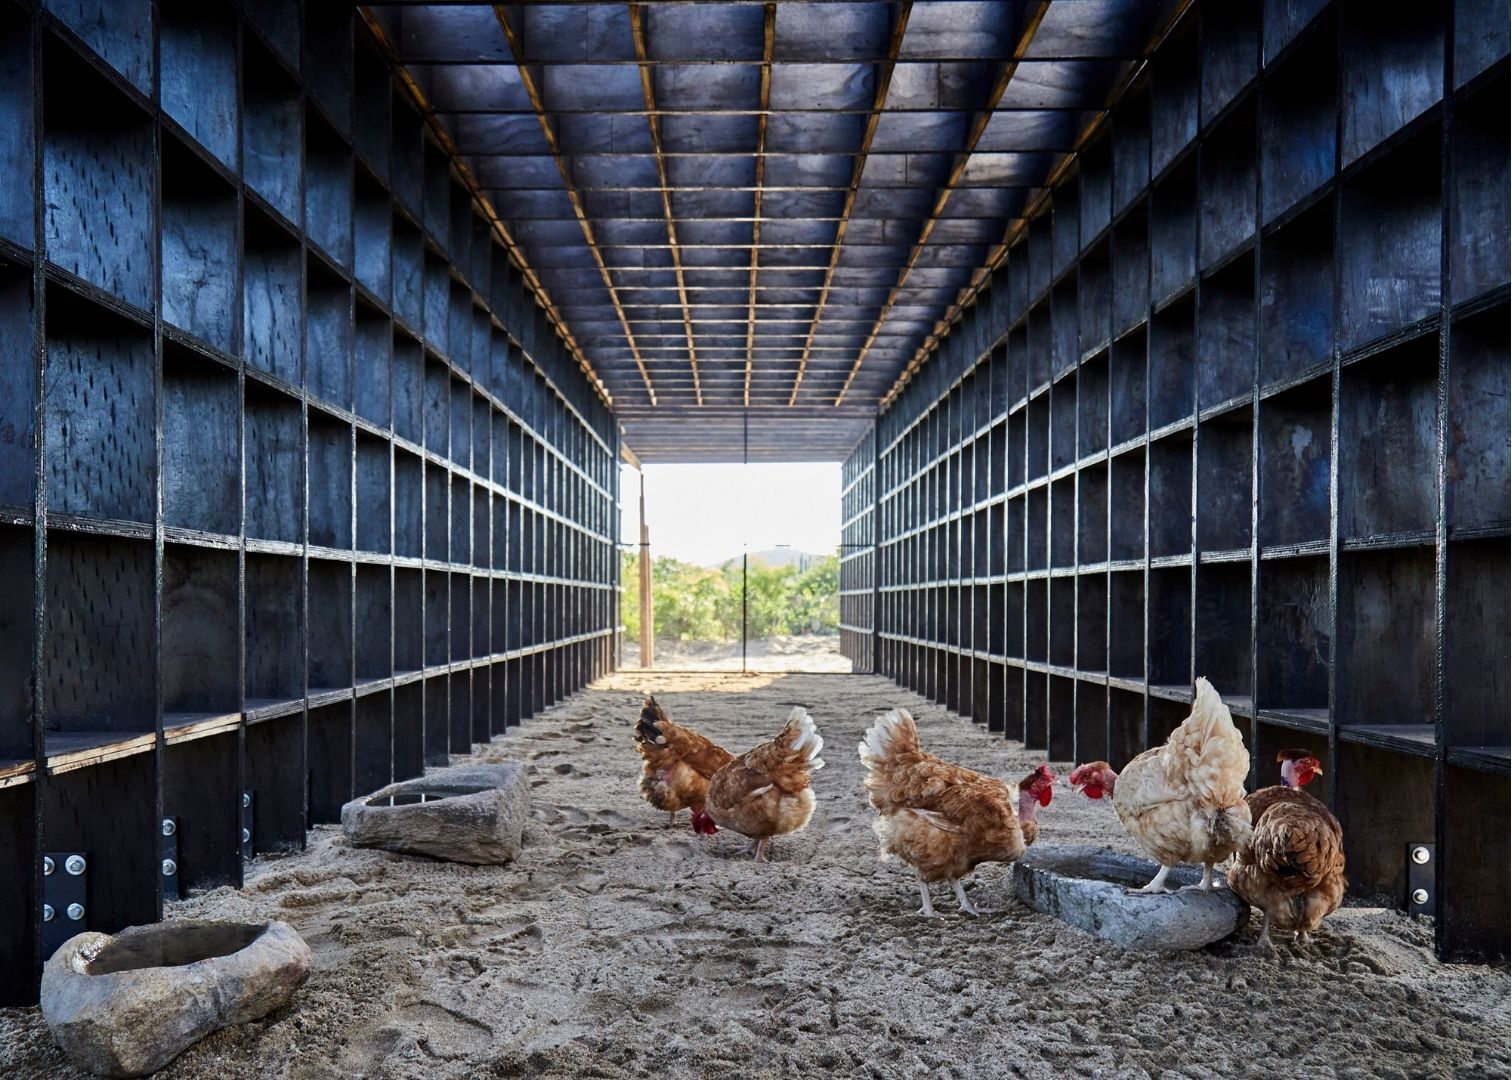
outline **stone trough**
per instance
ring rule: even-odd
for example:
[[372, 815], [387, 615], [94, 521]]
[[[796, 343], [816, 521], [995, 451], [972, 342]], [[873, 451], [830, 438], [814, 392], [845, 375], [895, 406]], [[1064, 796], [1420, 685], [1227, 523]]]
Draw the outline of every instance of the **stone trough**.
[[[1132, 951], [1181, 951], [1198, 949], [1231, 935], [1250, 920], [1249, 906], [1225, 887], [1206, 893], [1195, 890], [1164, 894], [1130, 894], [1126, 889], [1145, 885], [1159, 869], [1155, 862], [1090, 846], [1034, 846], [1013, 868], [1013, 891], [1028, 906]], [[1166, 882], [1177, 887], [1200, 883], [1201, 869], [1182, 866], [1171, 872]]]
[[495, 864], [509, 862], [518, 852], [529, 807], [529, 790], [523, 766], [515, 762], [496, 765], [473, 765], [437, 770], [426, 776], [394, 784], [343, 806], [341, 817], [344, 833], [354, 847], [376, 847], [391, 851], [468, 864]]
[[308, 975], [312, 952], [299, 935], [284, 922], [252, 924], [184, 921], [129, 928], [115, 936], [87, 931], [62, 944], [45, 965], [41, 986], [41, 1012], [54, 1038], [72, 1063], [99, 1076], [145, 1076], [161, 1068], [194, 1043], [224, 1027], [256, 1020], [285, 1004]]

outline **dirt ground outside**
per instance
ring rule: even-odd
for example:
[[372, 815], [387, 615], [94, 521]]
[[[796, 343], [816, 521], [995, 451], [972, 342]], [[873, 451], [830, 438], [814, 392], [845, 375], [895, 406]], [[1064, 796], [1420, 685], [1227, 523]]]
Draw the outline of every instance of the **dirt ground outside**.
[[[968, 891], [987, 916], [969, 920], [937, 889], [943, 919], [922, 920], [910, 874], [878, 860], [855, 747], [876, 712], [899, 703], [915, 710], [927, 748], [965, 765], [1013, 777], [1042, 760], [877, 677], [832, 675], [624, 674], [597, 683], [478, 752], [478, 759], [527, 761], [534, 790], [528, 846], [513, 866], [473, 868], [348, 848], [334, 827], [317, 828], [302, 854], [256, 860], [244, 890], [219, 889], [171, 906], [169, 918], [286, 919], [314, 947], [314, 974], [289, 1005], [265, 1020], [219, 1033], [188, 1051], [160, 1075], [171, 1078], [500, 1077], [1222, 1077], [1359, 1078], [1508, 1076], [1508, 971], [1436, 964], [1430, 953], [1431, 926], [1387, 910], [1345, 907], [1309, 947], [1284, 946], [1273, 959], [1253, 951], [1259, 918], [1238, 938], [1189, 955], [1132, 955], [1013, 902], [1004, 866], [983, 867]], [[805, 832], [773, 841], [771, 864], [753, 864], [744, 839], [728, 833], [704, 839], [638, 800], [631, 729], [645, 689], [654, 690], [672, 715], [739, 751], [773, 734], [793, 703], [808, 706], [826, 740], [817, 814]], [[0, 1076], [74, 1078], [34, 1009], [0, 1011]], [[1132, 851], [1109, 807], [1060, 792], [1041, 814], [1041, 842], [1094, 842]]]
[[[743, 656], [741, 642], [683, 642], [670, 639], [658, 639], [654, 645], [652, 670], [667, 672], [714, 671], [741, 672], [743, 663], [747, 671], [762, 673], [852, 673], [852, 662], [840, 653], [840, 638], [838, 634], [813, 634], [809, 635], [777, 635], [747, 641]], [[626, 636], [621, 669], [628, 674], [639, 670], [639, 644]]]

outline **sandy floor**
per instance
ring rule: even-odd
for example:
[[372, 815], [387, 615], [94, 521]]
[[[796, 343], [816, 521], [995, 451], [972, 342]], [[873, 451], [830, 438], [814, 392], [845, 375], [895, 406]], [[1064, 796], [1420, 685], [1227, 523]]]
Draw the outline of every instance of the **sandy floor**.
[[[682, 642], [668, 639], [658, 640], [653, 651], [653, 670], [673, 672], [704, 671], [740, 672], [744, 662], [746, 671], [769, 673], [851, 673], [852, 662], [841, 654], [839, 634], [831, 635], [783, 635], [748, 641], [743, 658], [740, 643]], [[626, 638], [621, 668], [627, 672], [639, 666], [639, 648], [637, 643]]]
[[[288, 1007], [264, 1021], [221, 1033], [192, 1048], [161, 1075], [172, 1077], [772, 1076], [1097, 1077], [1471, 1077], [1508, 1075], [1508, 972], [1438, 965], [1429, 954], [1430, 928], [1383, 910], [1346, 909], [1325, 925], [1319, 944], [1268, 959], [1249, 951], [1258, 922], [1240, 942], [1176, 957], [1133, 957], [1009, 901], [1003, 867], [984, 867], [971, 891], [988, 918], [918, 919], [916, 891], [901, 867], [877, 863], [854, 747], [873, 713], [895, 702], [915, 707], [928, 746], [960, 762], [1012, 776], [1036, 759], [871, 676], [638, 675], [625, 673], [569, 700], [481, 753], [531, 762], [535, 803], [526, 853], [510, 868], [465, 868], [346, 848], [335, 829], [319, 829], [302, 855], [257, 862], [244, 891], [220, 890], [174, 906], [173, 917], [282, 918], [294, 924], [315, 948], [315, 974]], [[752, 864], [738, 835], [701, 839], [638, 801], [630, 730], [641, 689], [653, 687], [673, 715], [738, 749], [770, 736], [793, 702], [809, 706], [827, 740], [818, 811], [806, 832], [774, 842], [771, 865]], [[34, 1010], [0, 1013], [0, 1076], [71, 1077]], [[1043, 840], [1127, 845], [1106, 806], [1063, 796], [1041, 814]]]

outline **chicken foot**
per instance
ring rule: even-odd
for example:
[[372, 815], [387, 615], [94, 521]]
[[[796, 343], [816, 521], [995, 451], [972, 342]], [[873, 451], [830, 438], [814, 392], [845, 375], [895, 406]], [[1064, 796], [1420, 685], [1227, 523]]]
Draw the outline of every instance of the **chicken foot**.
[[1132, 894], [1162, 894], [1177, 891], [1165, 885], [1166, 879], [1173, 867], [1162, 865], [1153, 879], [1143, 887], [1137, 888], [1130, 887], [1126, 891]]
[[953, 879], [951, 883], [960, 906], [960, 912], [974, 917], [978, 917], [983, 913], [971, 904], [965, 893], [963, 884], [960, 879]]

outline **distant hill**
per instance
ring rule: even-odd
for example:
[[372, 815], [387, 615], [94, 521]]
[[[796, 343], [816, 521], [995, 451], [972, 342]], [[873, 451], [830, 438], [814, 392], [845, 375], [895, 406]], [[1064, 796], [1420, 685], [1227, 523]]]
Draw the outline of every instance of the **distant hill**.
[[[775, 548], [748, 553], [752, 564], [761, 563], [773, 568], [781, 568], [793, 565], [807, 566], [821, 556], [816, 555], [791, 548]], [[736, 555], [708, 565], [713, 568], [723, 567], [732, 562], [739, 563], [740, 556]]]

